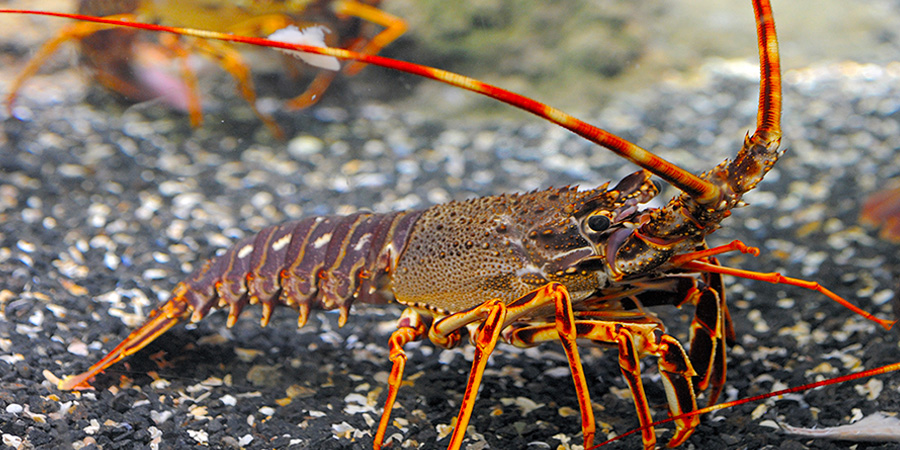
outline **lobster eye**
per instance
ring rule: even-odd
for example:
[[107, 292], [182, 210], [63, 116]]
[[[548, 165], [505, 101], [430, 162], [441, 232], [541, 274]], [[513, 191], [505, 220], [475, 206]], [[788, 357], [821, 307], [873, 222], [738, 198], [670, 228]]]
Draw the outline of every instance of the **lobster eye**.
[[588, 228], [594, 232], [601, 232], [609, 228], [611, 222], [609, 218], [603, 215], [596, 214], [589, 217], [587, 221]]

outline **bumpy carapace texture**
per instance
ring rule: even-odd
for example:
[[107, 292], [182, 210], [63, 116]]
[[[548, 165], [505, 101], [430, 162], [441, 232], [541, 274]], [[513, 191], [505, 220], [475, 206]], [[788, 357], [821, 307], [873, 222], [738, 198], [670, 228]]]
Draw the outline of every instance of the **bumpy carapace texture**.
[[[658, 193], [658, 188], [645, 172], [637, 172], [607, 192], [608, 184], [589, 190], [580, 191], [575, 187], [554, 188], [527, 193], [485, 197], [435, 206], [426, 210], [412, 231], [393, 277], [394, 291], [399, 302], [419, 306], [446, 314], [471, 308], [488, 298], [498, 298], [509, 303], [550, 282], [557, 282], [565, 285], [574, 301], [583, 299], [609, 283], [604, 271], [578, 265], [585, 259], [605, 255], [606, 248], [594, 248], [598, 235], [617, 222], [630, 219], [639, 203], [644, 203]], [[592, 230], [578, 219], [602, 210], [606, 221], [602, 229]]]

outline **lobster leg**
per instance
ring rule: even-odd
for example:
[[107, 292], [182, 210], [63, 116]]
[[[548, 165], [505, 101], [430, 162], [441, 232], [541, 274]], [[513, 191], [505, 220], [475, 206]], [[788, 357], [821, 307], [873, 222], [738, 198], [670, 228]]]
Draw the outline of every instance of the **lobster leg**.
[[[64, 43], [71, 40], [80, 40], [99, 31], [114, 28], [107, 25], [94, 23], [80, 22], [65, 27], [52, 39], [46, 42], [30, 60], [25, 67], [13, 81], [6, 99], [7, 107], [11, 114], [13, 105], [24, 82], [28, 79], [35, 75], [45, 61]], [[131, 20], [135, 19], [133, 15], [120, 15], [111, 17]], [[112, 74], [106, 74], [108, 78], [112, 78], [118, 81], [118, 77]], [[130, 86], [127, 82], [122, 81], [119, 83]]]
[[[271, 117], [258, 110], [255, 104], [256, 96], [249, 70], [237, 51], [222, 45], [197, 40], [192, 45], [203, 51], [217, 61], [236, 80], [241, 94], [250, 105], [254, 112], [280, 140], [284, 133]], [[70, 40], [83, 40], [100, 31], [110, 28], [108, 25], [92, 23], [78, 23], [65, 28], [43, 46], [14, 81], [7, 97], [7, 104], [10, 109], [24, 81], [34, 75], [46, 59], [63, 43]], [[146, 98], [143, 89], [101, 64], [97, 64], [97, 79], [107, 87], [128, 97], [137, 99]], [[196, 91], [196, 81], [186, 64], [182, 64], [182, 77], [186, 80], [187, 90], [187, 107], [192, 126], [199, 126], [202, 115]], [[182, 57], [186, 52], [171, 42], [162, 46]], [[118, 19], [137, 21], [137, 17], [132, 14], [124, 14], [104, 17], [110, 19]]]
[[[721, 274], [715, 273], [704, 273], [702, 276], [703, 280], [709, 287], [717, 292], [722, 298], [723, 310], [725, 323], [724, 336], [725, 340], [728, 345], [734, 345], [736, 342], [736, 336], [731, 316], [727, 306], [727, 303], [724, 285]], [[708, 259], [710, 263], [716, 265], [720, 265], [717, 258], [712, 257]]]
[[[537, 309], [551, 305], [555, 306], [556, 316], [554, 328], [555, 336], [562, 342], [571, 370], [581, 411], [583, 435], [586, 449], [592, 445], [595, 432], [595, 423], [585, 376], [576, 343], [576, 330], [571, 298], [566, 288], [559, 283], [550, 283], [506, 305], [499, 303], [505, 310], [506, 321], [498, 329], [505, 328], [521, 317]], [[447, 346], [458, 340], [458, 330], [470, 323], [480, 321], [489, 302], [474, 309], [445, 317], [434, 323], [428, 337], [438, 345]], [[476, 348], [493, 348], [495, 342], [484, 341], [489, 328], [486, 324], [481, 326], [475, 339]], [[457, 448], [461, 441], [472, 405], [468, 405], [469, 411], [466, 415], [466, 422], [462, 422], [462, 409], [453, 435], [461, 434], [456, 441]], [[477, 380], [471, 377], [466, 390], [466, 398], [471, 393], [473, 399], [478, 387], [472, 385], [473, 381], [480, 383], [480, 373]], [[475, 373], [475, 365], [473, 364], [473, 377]], [[483, 353], [490, 354], [486, 349]], [[465, 401], [463, 409], [467, 407]]]
[[469, 310], [447, 316], [433, 323], [428, 336], [435, 344], [449, 348], [459, 343], [460, 329], [472, 323], [482, 322], [472, 337], [475, 350], [472, 366], [466, 388], [448, 448], [448, 450], [459, 450], [468, 425], [488, 358], [496, 345], [502, 329], [506, 324], [508, 308], [500, 299], [492, 299]]
[[234, 78], [238, 86], [238, 90], [258, 118], [265, 123], [276, 138], [283, 139], [284, 133], [271, 116], [260, 111], [256, 105], [256, 93], [249, 68], [238, 51], [219, 42], [196, 40], [191, 44], [213, 59]]
[[[641, 425], [646, 426], [652, 422], [648, 403], [640, 376], [639, 356], [646, 354], [656, 355], [659, 359], [658, 363], [668, 400], [670, 413], [672, 416], [695, 410], [696, 404], [691, 378], [696, 375], [687, 354], [679, 342], [673, 337], [664, 333], [657, 323], [634, 323], [613, 321], [575, 320], [576, 337], [589, 339], [605, 344], [618, 346], [619, 352], [619, 362], [622, 373], [630, 388]], [[555, 328], [548, 324], [517, 328], [504, 336], [511, 344], [522, 347], [532, 346], [540, 342], [554, 340], [558, 338]], [[668, 443], [670, 447], [678, 446], [688, 438], [699, 423], [697, 416], [676, 421], [677, 431]], [[646, 449], [654, 449], [656, 442], [656, 436], [652, 428], [648, 427], [643, 430], [643, 441]]]
[[[704, 274], [704, 280], [708, 284], [698, 294], [695, 301], [696, 309], [695, 316], [691, 323], [690, 352], [690, 359], [698, 374], [694, 380], [694, 387], [696, 392], [704, 392], [711, 384], [712, 388], [708, 397], [708, 405], [715, 404], [724, 386], [726, 375], [726, 358], [725, 347], [726, 341], [734, 341], [734, 331], [728, 312], [720, 274]], [[710, 258], [711, 264], [719, 264], [715, 258]]]
[[[373, 6], [353, 0], [342, 0], [335, 3], [334, 9], [336, 14], [356, 17], [368, 22], [384, 27], [382, 31], [367, 41], [362, 39], [350, 46], [348, 50], [370, 55], [377, 55], [383, 47], [387, 46], [406, 32], [407, 28], [406, 22]], [[330, 71], [323, 70], [315, 78], [309, 86], [306, 91], [287, 102], [287, 107], [291, 109], [304, 109], [316, 103], [338, 73]], [[357, 74], [366, 64], [359, 62], [351, 62], [343, 68], [343, 73], [349, 76]]]
[[[672, 305], [680, 308], [686, 304], [693, 305], [695, 312], [691, 325], [690, 344], [690, 360], [697, 374], [694, 380], [694, 391], [699, 394], [711, 386], [712, 388], [708, 396], [708, 404], [715, 404], [725, 384], [726, 354], [726, 344], [734, 344], [735, 334], [725, 298], [721, 274], [707, 272], [702, 274], [702, 282], [694, 277], [669, 277], [654, 286], [646, 285], [647, 290], [632, 295], [631, 299], [637, 303], [639, 309], [662, 305]], [[633, 319], [624, 315], [623, 311], [617, 311], [606, 319], [620, 321], [629, 321]], [[580, 316], [604, 319], [600, 315], [579, 311]], [[718, 261], [713, 257], [706, 257], [710, 264], [718, 265]], [[709, 249], [697, 253], [705, 253], [716, 249]]]
[[698, 373], [694, 380], [694, 385], [698, 393], [704, 391], [712, 382], [713, 388], [709, 396], [709, 404], [714, 404], [719, 395], [724, 384], [725, 372], [725, 352], [724, 331], [725, 327], [724, 308], [724, 299], [719, 293], [708, 287], [701, 290], [696, 297], [696, 312], [691, 324], [690, 341], [690, 358]]
[[166, 35], [161, 35], [159, 38], [160, 45], [171, 53], [179, 61], [182, 82], [184, 83], [184, 107], [189, 114], [191, 127], [199, 127], [202, 123], [202, 110], [197, 79], [189, 63], [189, 54], [187, 50], [180, 42], [176, 36]]
[[506, 305], [498, 299], [486, 302], [475, 310], [486, 314], [484, 321], [478, 329], [477, 334], [473, 336], [475, 350], [471, 369], [465, 392], [451, 439], [447, 450], [458, 450], [461, 446], [472, 412], [487, 361], [497, 342], [507, 314]]
[[[278, 14], [269, 14], [245, 21], [229, 30], [235, 34], [258, 36], [266, 36], [295, 23], [289, 16]], [[319, 100], [337, 74], [336, 72], [322, 69], [303, 93], [286, 102], [286, 106], [290, 109], [303, 109], [313, 105]], [[252, 104], [255, 102], [255, 94], [246, 64], [241, 59], [233, 68], [223, 63], [222, 66], [231, 73], [241, 86], [240, 90], [245, 99]], [[331, 38], [326, 44], [333, 47], [340, 44]], [[252, 96], [252, 101], [248, 95]]]
[[419, 313], [410, 308], [405, 310], [398, 322], [398, 328], [392, 333], [389, 343], [390, 353], [389, 357], [393, 364], [388, 381], [389, 385], [387, 397], [379, 425], [374, 438], [373, 445], [374, 450], [378, 450], [382, 447], [391, 412], [401, 383], [407, 359], [404, 347], [409, 342], [420, 340], [425, 334], [427, 330]]
[[[388, 45], [406, 32], [407, 26], [405, 21], [376, 7], [354, 0], [340, 0], [335, 3], [335, 12], [339, 14], [357, 17], [365, 21], [379, 25], [386, 28], [358, 49], [354, 46], [350, 47], [350, 51], [357, 51], [362, 54], [377, 55], [383, 47]], [[359, 72], [366, 64], [359, 62], [352, 62], [343, 69], [345, 74], [352, 76]]]
[[324, 92], [330, 85], [333, 80], [336, 76], [337, 72], [322, 70], [316, 76], [306, 90], [301, 94], [286, 102], [286, 106], [290, 109], [295, 110], [303, 109], [311, 106], [318, 102]]

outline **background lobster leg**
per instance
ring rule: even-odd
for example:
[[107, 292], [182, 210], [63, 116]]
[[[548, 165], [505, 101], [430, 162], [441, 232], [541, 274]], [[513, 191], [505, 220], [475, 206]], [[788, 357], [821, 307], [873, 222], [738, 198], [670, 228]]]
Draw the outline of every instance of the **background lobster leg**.
[[[79, 41], [99, 31], [113, 28], [108, 25], [84, 22], [78, 22], [67, 26], [60, 31], [51, 39], [45, 43], [41, 47], [12, 82], [6, 98], [7, 108], [11, 111], [13, 105], [24, 82], [33, 76], [53, 53], [64, 43], [71, 40]], [[132, 15], [121, 15], [110, 17], [132, 20], [137, 19]], [[120, 80], [115, 74], [106, 74], [106, 78]], [[131, 84], [122, 80], [116, 85], [129, 86]], [[127, 96], [127, 92], [122, 92]], [[131, 33], [131, 30], [125, 31]]]
[[286, 106], [290, 109], [295, 110], [303, 109], [311, 106], [318, 102], [324, 92], [330, 85], [333, 80], [336, 76], [337, 72], [322, 70], [316, 76], [305, 91], [301, 94], [286, 102]]
[[[142, 55], [135, 49], [140, 43], [136, 41], [134, 31], [113, 30], [114, 36], [99, 33], [111, 28], [104, 24], [78, 23], [65, 28], [44, 45], [15, 80], [6, 101], [11, 106], [25, 80], [34, 75], [46, 59], [64, 42], [72, 40], [82, 43], [82, 53], [91, 65], [95, 67], [97, 80], [107, 87], [129, 98], [140, 101], [161, 97], [174, 106], [189, 113], [193, 127], [199, 125], [202, 115], [195, 78], [184, 61], [181, 65], [183, 84], [177, 86], [166, 76], [157, 74], [158, 61], [135, 63]], [[344, 48], [373, 55], [405, 33], [407, 28], [405, 21], [383, 11], [372, 5], [353, 0], [336, 1], [326, 16], [339, 15], [338, 23], [332, 25], [338, 34], [330, 33], [326, 36], [327, 46]], [[250, 70], [238, 51], [228, 45], [205, 40], [194, 40], [186, 47], [198, 49], [213, 59], [237, 81], [239, 93], [250, 105], [256, 116], [260, 118], [277, 138], [283, 138], [283, 132], [271, 116], [263, 113], [256, 107], [256, 92], [251, 79]], [[227, 26], [223, 31], [240, 35], [265, 36], [292, 24], [316, 26], [316, 22], [304, 21], [285, 14], [264, 14]], [[323, 70], [303, 93], [287, 103], [290, 108], [299, 109], [316, 104], [337, 73]], [[172, 54], [183, 60], [188, 51], [172, 38], [162, 38], [160, 46], [144, 45], [142, 53], [157, 55], [164, 53], [163, 59], [169, 59]], [[370, 38], [340, 36], [342, 21], [354, 23], [358, 18], [370, 26], [379, 26], [385, 28]], [[112, 15], [103, 10], [79, 10], [80, 13], [133, 22], [141, 21], [137, 14], [122, 14]], [[366, 65], [357, 62], [346, 65], [344, 73], [352, 76]]]
[[[357, 17], [367, 22], [382, 26], [385, 29], [367, 41], [362, 40], [356, 45], [350, 46], [350, 50], [365, 54], [376, 55], [385, 47], [404, 34], [407, 29], [406, 21], [375, 7], [355, 0], [343, 0], [335, 3], [335, 12], [340, 15], [345, 15]], [[342, 70], [346, 74], [352, 76], [359, 72], [366, 64], [359, 62], [351, 62]]]
[[260, 111], [256, 105], [256, 93], [249, 67], [245, 62], [239, 51], [220, 42], [212, 41], [196, 40], [192, 45], [213, 59], [235, 79], [240, 94], [250, 106], [254, 113], [270, 130], [276, 138], [280, 139], [284, 138], [284, 133], [271, 116]]
[[[406, 22], [400, 18], [372, 6], [353, 0], [337, 1], [334, 8], [336, 14], [356, 17], [364, 21], [384, 27], [382, 31], [370, 39], [359, 39], [353, 44], [348, 47], [349, 50], [371, 55], [377, 55], [380, 50], [404, 34], [407, 29]], [[302, 109], [316, 104], [337, 74], [336, 72], [322, 70], [303, 93], [290, 100], [286, 104], [289, 109]], [[363, 63], [351, 61], [343, 69], [343, 73], [352, 77], [367, 65]]]
[[[217, 61], [238, 82], [240, 95], [252, 106], [254, 111], [273, 131], [278, 130], [277, 136], [281, 137], [281, 131], [270, 117], [264, 118], [255, 106], [256, 95], [248, 65], [243, 60], [238, 51], [233, 48], [215, 41], [197, 41], [209, 46], [205, 47], [198, 46]], [[257, 36], [266, 36], [295, 23], [289, 16], [278, 14], [271, 14], [257, 17], [243, 22], [230, 30], [233, 34]], [[321, 70], [303, 93], [290, 100], [286, 104], [289, 109], [302, 109], [311, 106], [317, 102], [333, 80], [337, 73], [329, 70]], [[333, 33], [329, 32], [325, 34], [326, 45], [333, 47], [340, 45]], [[312, 23], [299, 24], [301, 28], [307, 26], [316, 26]]]
[[[176, 93], [171, 95], [167, 94], [161, 94], [167, 99], [167, 103], [177, 105], [188, 112], [190, 118], [191, 126], [198, 127], [202, 124], [202, 105], [200, 99], [199, 89], [196, 75], [190, 65], [188, 48], [181, 43], [177, 36], [165, 35], [159, 35], [159, 41], [160, 45], [140, 51], [134, 51], [134, 59], [143, 59], [143, 55], [150, 53], [158, 47], [165, 49], [169, 53], [165, 56], [170, 59], [178, 59], [183, 89], [173, 89]], [[114, 86], [108, 81], [104, 81], [106, 71], [99, 71], [96, 76], [104, 85], [109, 86], [116, 92], [126, 92], [122, 89]], [[134, 84], [130, 89], [137, 92], [143, 88]], [[146, 97], [144, 93], [136, 92], [134, 98]], [[134, 43], [135, 46], [150, 47], [145, 43]], [[85, 38], [85, 42], [96, 37], [92, 35]], [[86, 52], [87, 45], [82, 45], [82, 52]], [[126, 60], [127, 68], [131, 67]], [[95, 62], [98, 58], [91, 58]], [[132, 69], [128, 72], [137, 72]], [[95, 53], [94, 49], [90, 50]], [[144, 74], [142, 77], [147, 78]]]
[[865, 225], [880, 228], [879, 237], [890, 242], [900, 242], [900, 187], [895, 187], [876, 192], [868, 197], [861, 208], [860, 217], [860, 222]]
[[[256, 96], [249, 69], [237, 50], [217, 42], [197, 40], [191, 45], [207, 54], [232, 75], [238, 84], [238, 90], [250, 105], [254, 112], [269, 128], [275, 136], [282, 137], [283, 133], [272, 118], [258, 110], [255, 105]], [[82, 41], [111, 27], [103, 24], [80, 22], [66, 27], [52, 39], [43, 45], [36, 55], [28, 63], [14, 82], [7, 97], [7, 105], [11, 107], [25, 81], [34, 75], [47, 58], [52, 54], [66, 41]], [[97, 71], [97, 79], [107, 87], [130, 98], [141, 100], [147, 99], [146, 89], [136, 84], [138, 80], [128, 79], [125, 74], [132, 70], [115, 70], [117, 61], [110, 62], [107, 58], [90, 58], [90, 60], [103, 62], [94, 65]], [[199, 126], [202, 116], [201, 109], [196, 91], [196, 83], [192, 72], [184, 65], [182, 69], [182, 78], [186, 80], [186, 99], [183, 100], [193, 126]], [[188, 53], [172, 39], [164, 38], [162, 46], [169, 54], [176, 54], [180, 59]], [[103, 17], [114, 19], [137, 21], [137, 16], [130, 14]], [[128, 38], [129, 45], [134, 43]], [[125, 60], [120, 63], [128, 64]]]

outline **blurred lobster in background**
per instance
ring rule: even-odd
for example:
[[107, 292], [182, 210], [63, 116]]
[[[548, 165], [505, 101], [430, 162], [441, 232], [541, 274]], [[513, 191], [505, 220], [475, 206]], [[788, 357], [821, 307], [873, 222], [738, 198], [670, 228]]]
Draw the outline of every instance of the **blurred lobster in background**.
[[[160, 98], [170, 106], [188, 113], [194, 126], [198, 126], [203, 118], [195, 74], [187, 59], [193, 50], [216, 62], [236, 80], [238, 90], [256, 114], [277, 137], [283, 137], [282, 131], [271, 116], [259, 110], [250, 67], [240, 52], [219, 42], [199, 39], [181, 43], [170, 34], [162, 35], [158, 42], [149, 42], [139, 29], [113, 28], [96, 23], [80, 22], [66, 27], [40, 49], [14, 82], [7, 96], [7, 105], [10, 109], [23, 85], [57, 49], [63, 43], [73, 40], [79, 43], [81, 57], [99, 83], [133, 101], [142, 101]], [[375, 54], [402, 35], [407, 28], [404, 21], [379, 9], [380, 0], [324, 0], [293, 2], [258, 0], [246, 2], [195, 0], [185, 1], [163, 0], [80, 0], [77, 13], [84, 15], [112, 17], [122, 20], [196, 28], [241, 35], [267, 36], [290, 25], [315, 30], [321, 35], [322, 44], [368, 54]], [[337, 74], [336, 68], [322, 69], [305, 91], [287, 103], [288, 108], [304, 108], [316, 103]], [[178, 60], [181, 80], [177, 80], [166, 69], [166, 60]], [[356, 74], [365, 65], [351, 62], [341, 70], [348, 75]], [[375, 32], [375, 26], [383, 27], [381, 31]]]

